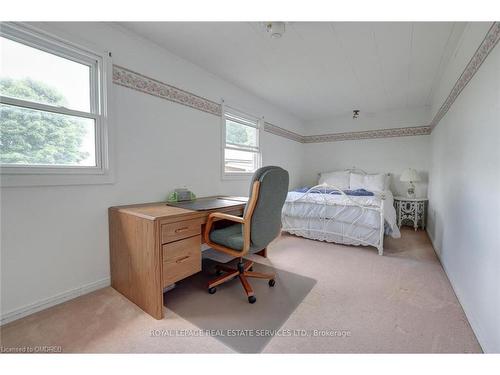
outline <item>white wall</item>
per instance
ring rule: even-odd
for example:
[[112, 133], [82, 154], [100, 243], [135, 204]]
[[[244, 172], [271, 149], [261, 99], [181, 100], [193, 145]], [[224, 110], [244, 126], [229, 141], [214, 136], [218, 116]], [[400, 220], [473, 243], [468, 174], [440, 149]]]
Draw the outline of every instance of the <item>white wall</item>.
[[[499, 192], [500, 174], [500, 47], [497, 45], [430, 136], [432, 152], [429, 189], [430, 205], [428, 221], [428, 232], [449, 278], [482, 347], [485, 352], [500, 352], [500, 197]], [[490, 25], [468, 24], [460, 45], [448, 67], [433, 107], [438, 109], [445, 97], [481, 41]]]
[[[1, 188], [1, 310], [3, 318], [11, 318], [13, 313], [22, 309], [62, 300], [97, 287], [105, 285], [109, 282], [109, 261], [107, 207], [114, 205], [165, 200], [168, 190], [185, 185], [200, 196], [220, 194], [247, 195], [249, 181], [222, 181], [220, 170], [220, 119], [213, 115], [126, 88], [114, 84], [112, 98], [112, 114], [115, 127], [115, 184], [102, 185]], [[301, 131], [301, 123], [286, 113], [203, 70], [132, 34], [106, 24], [86, 23], [60, 24], [36, 24], [69, 40], [83, 40], [113, 53], [113, 63], [217, 101], [223, 97], [232, 103], [257, 115], [263, 115], [269, 122], [294, 131]], [[281, 165], [290, 172], [291, 187], [301, 185], [303, 149], [300, 143], [262, 132], [263, 163]]]
[[429, 136], [406, 137], [379, 139], [344, 141], [338, 142], [305, 144], [305, 168], [304, 181], [309, 185], [317, 183], [317, 174], [321, 172], [355, 167], [360, 168], [370, 173], [383, 172], [392, 174], [391, 189], [395, 195], [406, 195], [407, 184], [399, 182], [399, 176], [404, 169], [411, 167], [419, 171], [423, 181], [415, 184], [417, 196], [426, 196], [429, 165]]

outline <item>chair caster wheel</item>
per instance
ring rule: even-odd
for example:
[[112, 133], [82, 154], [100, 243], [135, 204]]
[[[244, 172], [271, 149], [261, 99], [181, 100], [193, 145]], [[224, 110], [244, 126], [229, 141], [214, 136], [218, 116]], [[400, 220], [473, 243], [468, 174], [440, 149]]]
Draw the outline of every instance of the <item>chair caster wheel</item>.
[[209, 294], [213, 294], [216, 293], [216, 288], [214, 287], [210, 288], [209, 287], [208, 292]]
[[256, 297], [254, 296], [249, 296], [248, 298], [248, 302], [251, 304], [255, 303], [256, 301]]
[[275, 285], [275, 281], [274, 279], [270, 279], [268, 283], [270, 287], [274, 287]]

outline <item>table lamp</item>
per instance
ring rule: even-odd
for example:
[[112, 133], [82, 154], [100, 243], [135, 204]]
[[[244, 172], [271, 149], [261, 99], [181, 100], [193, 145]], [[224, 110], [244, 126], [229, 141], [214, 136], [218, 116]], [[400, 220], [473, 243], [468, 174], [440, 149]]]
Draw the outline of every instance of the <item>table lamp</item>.
[[411, 198], [415, 198], [415, 187], [413, 183], [413, 182], [417, 182], [420, 181], [420, 177], [415, 169], [409, 168], [403, 171], [400, 178], [400, 181], [405, 182], [409, 182], [407, 193], [408, 197]]

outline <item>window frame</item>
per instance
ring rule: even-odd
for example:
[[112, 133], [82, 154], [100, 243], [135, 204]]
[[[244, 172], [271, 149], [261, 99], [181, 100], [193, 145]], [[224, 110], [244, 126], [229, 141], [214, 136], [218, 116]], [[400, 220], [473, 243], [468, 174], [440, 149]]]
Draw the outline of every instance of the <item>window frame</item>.
[[89, 112], [81, 111], [22, 99], [0, 96], [0, 103], [6, 105], [90, 119], [94, 120], [95, 154], [96, 166], [58, 165], [30, 165], [0, 164], [1, 186], [61, 185], [72, 184], [112, 182], [109, 154], [110, 154], [108, 101], [110, 96], [112, 67], [111, 56], [109, 52], [100, 52], [95, 48], [86, 46], [79, 43], [69, 42], [49, 33], [22, 23], [7, 22], [1, 24], [0, 35], [5, 38], [84, 65], [89, 66], [90, 103]]
[[[256, 170], [262, 166], [261, 132], [263, 122], [263, 118], [259, 118], [248, 113], [227, 105], [223, 101], [221, 107], [221, 146], [221, 172], [223, 180], [245, 180], [252, 176], [254, 172], [226, 172], [225, 167], [225, 149], [250, 152], [255, 153], [256, 163]], [[256, 141], [258, 147], [239, 147], [235, 145], [228, 144], [226, 138], [226, 122], [228, 119], [239, 124], [255, 128], [257, 132]]]

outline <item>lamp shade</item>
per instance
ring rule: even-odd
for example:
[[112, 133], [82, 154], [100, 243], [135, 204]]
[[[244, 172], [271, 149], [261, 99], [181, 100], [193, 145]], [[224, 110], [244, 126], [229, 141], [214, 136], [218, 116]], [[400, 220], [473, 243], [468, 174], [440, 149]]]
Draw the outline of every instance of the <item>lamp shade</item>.
[[408, 168], [403, 171], [400, 178], [400, 181], [405, 182], [413, 182], [420, 181], [420, 177], [416, 170], [411, 168]]

